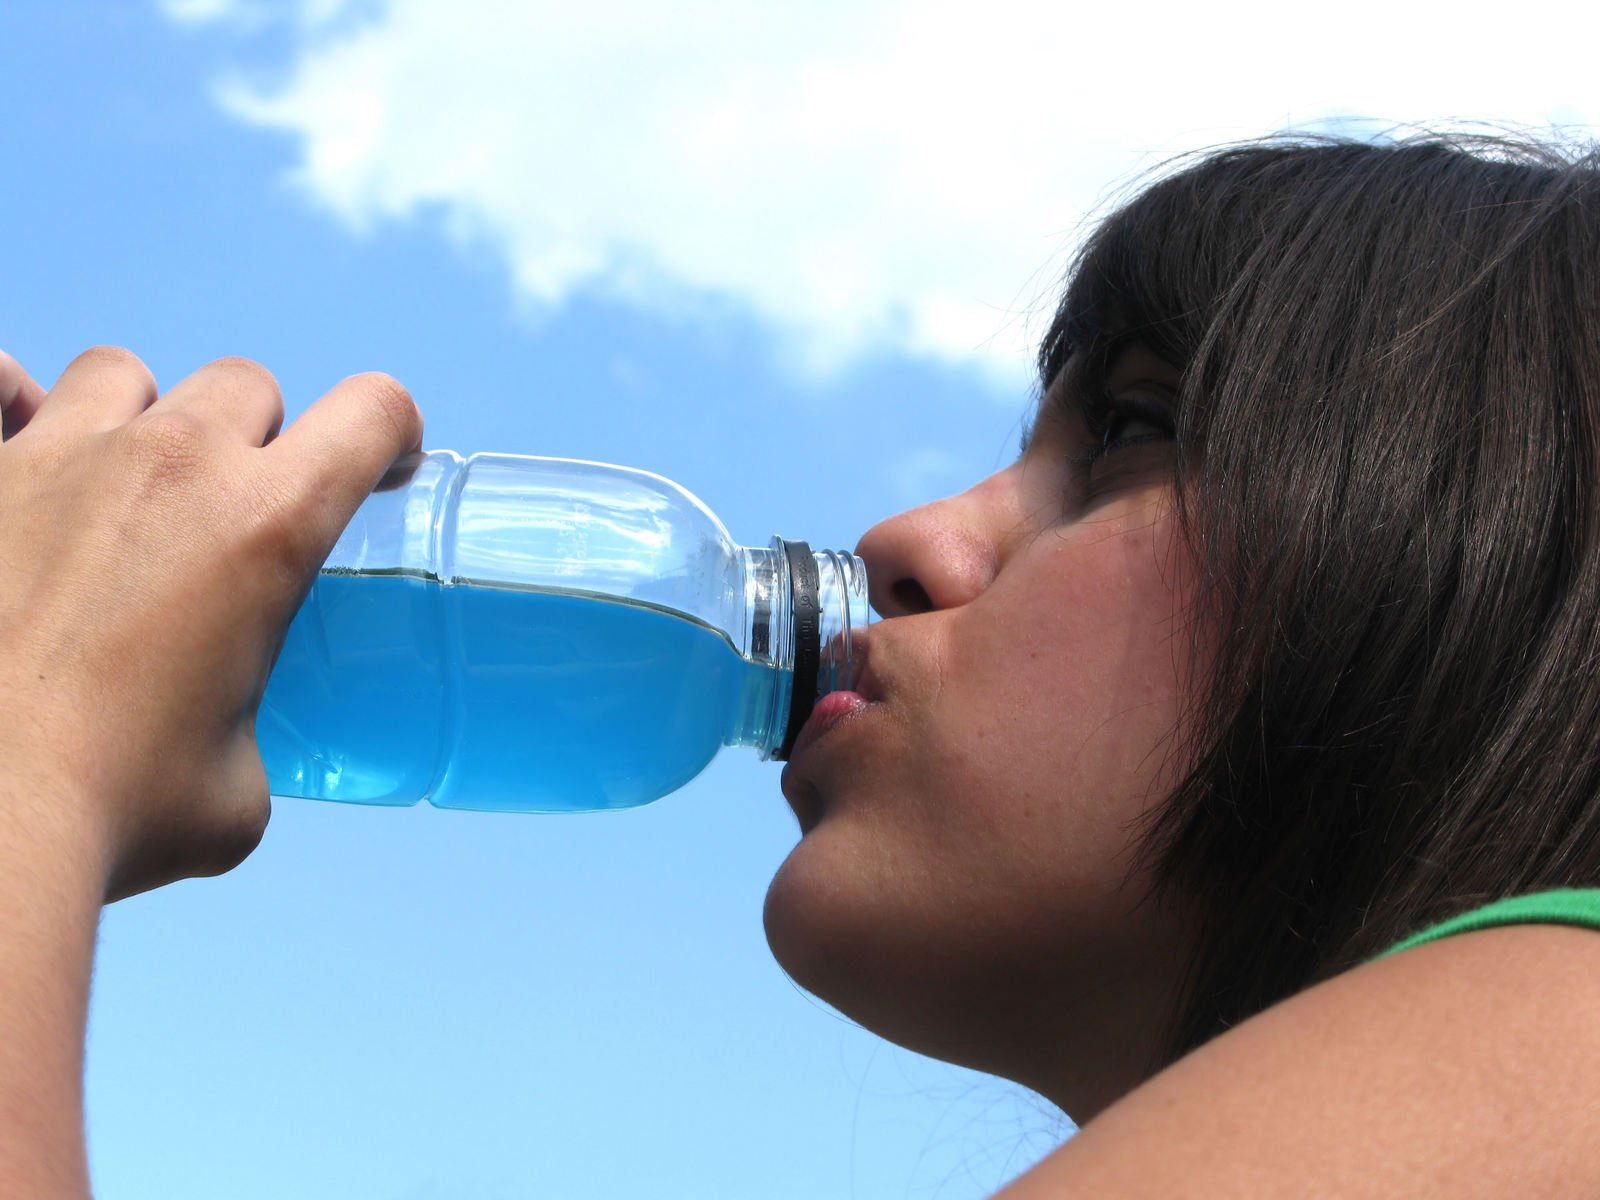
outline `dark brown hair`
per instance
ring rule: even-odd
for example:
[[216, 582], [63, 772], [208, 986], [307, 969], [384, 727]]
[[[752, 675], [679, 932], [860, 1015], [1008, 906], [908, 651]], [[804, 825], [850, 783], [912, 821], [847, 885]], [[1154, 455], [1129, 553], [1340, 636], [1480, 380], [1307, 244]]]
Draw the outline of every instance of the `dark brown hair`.
[[1194, 769], [1156, 818], [1147, 845], [1163, 882], [1201, 897], [1206, 921], [1170, 1051], [1177, 1054], [1303, 987], [1362, 961], [1420, 926], [1491, 898], [1553, 886], [1600, 885], [1600, 228], [1600, 155], [1594, 147], [1437, 135], [1383, 143], [1281, 137], [1215, 152], [1147, 189], [1101, 224], [1080, 254], [1039, 361], [1047, 385], [1071, 357], [1137, 338], [1183, 371], [1176, 422], [1179, 517], [1201, 564], [1200, 614], [1220, 633], [1210, 685], [1192, 712]]

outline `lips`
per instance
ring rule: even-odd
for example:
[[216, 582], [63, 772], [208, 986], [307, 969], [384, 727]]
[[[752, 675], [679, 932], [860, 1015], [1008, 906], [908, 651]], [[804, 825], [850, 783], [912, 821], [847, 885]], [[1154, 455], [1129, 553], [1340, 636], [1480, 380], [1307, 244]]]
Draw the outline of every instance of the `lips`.
[[801, 762], [812, 746], [836, 729], [852, 722], [871, 709], [875, 702], [856, 690], [836, 690], [819, 698], [797, 737], [781, 776], [781, 789], [799, 823], [802, 837], [808, 835], [822, 820], [826, 807], [822, 790], [816, 777], [801, 767]]
[[853, 648], [854, 668], [852, 686], [827, 693], [817, 700], [809, 717], [797, 737], [790, 755], [791, 760], [806, 747], [882, 700], [883, 694], [868, 657], [866, 640], [863, 636]]
[[807, 747], [830, 731], [866, 709], [870, 702], [860, 693], [853, 691], [834, 691], [819, 699], [799, 733], [790, 754], [791, 761]]
[[802, 837], [808, 835], [823, 818], [825, 811], [823, 794], [815, 777], [797, 768], [803, 755], [807, 753], [809, 748], [833, 730], [852, 721], [872, 707], [872, 703], [856, 691], [838, 690], [825, 695], [818, 700], [798, 735], [782, 774], [780, 787], [799, 823]]

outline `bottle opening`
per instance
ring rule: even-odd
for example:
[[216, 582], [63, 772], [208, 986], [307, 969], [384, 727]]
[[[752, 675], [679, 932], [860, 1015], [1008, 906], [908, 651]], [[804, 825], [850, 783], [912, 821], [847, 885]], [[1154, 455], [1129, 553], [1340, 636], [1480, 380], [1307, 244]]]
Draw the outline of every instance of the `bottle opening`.
[[791, 610], [794, 635], [794, 665], [790, 709], [782, 744], [773, 757], [786, 761], [800, 731], [811, 714], [818, 696], [818, 683], [821, 658], [821, 628], [818, 569], [810, 547], [804, 542], [784, 540], [781, 545], [788, 562], [791, 593]]
[[775, 546], [780, 549], [788, 584], [793, 671], [787, 718], [782, 725], [782, 740], [769, 757], [786, 761], [800, 732], [821, 696], [851, 686], [855, 677], [857, 636], [870, 619], [865, 564], [853, 555], [831, 551], [813, 552], [806, 542], [774, 539]]

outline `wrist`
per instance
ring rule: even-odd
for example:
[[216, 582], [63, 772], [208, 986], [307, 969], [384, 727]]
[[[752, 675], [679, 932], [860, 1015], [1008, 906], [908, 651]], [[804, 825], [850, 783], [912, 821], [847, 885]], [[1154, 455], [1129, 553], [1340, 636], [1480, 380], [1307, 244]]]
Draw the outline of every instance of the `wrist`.
[[75, 894], [92, 897], [97, 907], [103, 900], [111, 869], [110, 841], [103, 811], [93, 787], [45, 764], [12, 761], [0, 768], [0, 863], [4, 864], [0, 888], [0, 903], [6, 903], [22, 886], [36, 896], [53, 895], [64, 901]]
[[0, 1175], [17, 1194], [44, 1196], [86, 1196], [89, 1189], [83, 1135], [83, 1078], [84, 1040], [96, 932], [107, 885], [107, 848], [90, 794], [49, 772], [10, 764], [0, 773], [0, 980], [0, 1025], [7, 1033], [0, 1045]]

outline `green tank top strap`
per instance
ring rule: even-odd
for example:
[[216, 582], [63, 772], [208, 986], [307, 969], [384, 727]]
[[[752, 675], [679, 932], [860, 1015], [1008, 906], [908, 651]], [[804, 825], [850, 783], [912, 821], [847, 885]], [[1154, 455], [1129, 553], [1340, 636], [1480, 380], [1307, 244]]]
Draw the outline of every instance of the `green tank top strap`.
[[1375, 957], [1382, 958], [1416, 946], [1455, 934], [1505, 925], [1537, 923], [1571, 925], [1600, 930], [1600, 889], [1558, 889], [1497, 900], [1424, 929], [1408, 937]]

